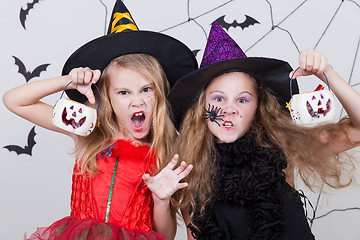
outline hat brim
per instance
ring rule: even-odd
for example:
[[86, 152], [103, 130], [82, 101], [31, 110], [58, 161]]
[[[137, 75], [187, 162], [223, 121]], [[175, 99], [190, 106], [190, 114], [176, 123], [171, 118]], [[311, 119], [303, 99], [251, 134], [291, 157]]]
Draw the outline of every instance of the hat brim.
[[[226, 72], [237, 71], [244, 72], [252, 76], [269, 89], [276, 95], [281, 105], [285, 107], [286, 102], [289, 102], [291, 97], [290, 88], [290, 82], [289, 73], [293, 70], [287, 62], [277, 59], [257, 57], [248, 57], [246, 58], [234, 59], [221, 62], [206, 66], [186, 75], [177, 82], [171, 90], [168, 98], [171, 105], [175, 124], [176, 127], [179, 128], [184, 117], [189, 108], [196, 102], [202, 90], [215, 78]], [[294, 95], [299, 92], [296, 79], [292, 79], [292, 89]]]
[[[118, 33], [110, 34], [95, 39], [89, 42], [78, 49], [68, 58], [63, 68], [62, 75], [67, 75], [73, 68], [82, 67], [88, 67], [95, 70], [96, 69], [103, 71], [112, 59], [123, 55], [135, 53], [142, 53], [150, 55], [154, 57], [158, 60], [164, 71], [171, 86], [173, 86], [177, 80], [186, 74], [197, 69], [197, 62], [191, 50], [181, 42], [174, 38], [164, 34], [148, 31], [130, 31]], [[65, 90], [68, 97], [72, 99], [83, 103], [87, 100], [85, 96], [81, 94], [76, 90]]]

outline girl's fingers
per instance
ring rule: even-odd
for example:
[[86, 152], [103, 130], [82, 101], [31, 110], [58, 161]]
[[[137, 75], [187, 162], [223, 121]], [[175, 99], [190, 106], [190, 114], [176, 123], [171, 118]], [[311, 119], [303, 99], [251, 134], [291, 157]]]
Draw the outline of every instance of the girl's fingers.
[[171, 161], [170, 161], [166, 167], [167, 168], [171, 168], [169, 169], [173, 170], [177, 163], [179, 158], [179, 155], [177, 154], [175, 154]]
[[305, 70], [309, 72], [312, 72], [313, 71], [314, 61], [314, 55], [312, 51], [307, 51], [306, 54], [306, 62], [305, 66], [306, 65], [304, 69]]
[[75, 87], [77, 83], [77, 79], [78, 73], [77, 69], [72, 69], [69, 74], [70, 78], [73, 83], [73, 84]]
[[150, 175], [148, 174], [143, 174], [143, 176], [142, 177], [145, 182], [149, 181], [150, 177]]
[[179, 180], [183, 179], [184, 178], [189, 175], [189, 174], [192, 170], [193, 169], [193, 165], [191, 164], [189, 165], [179, 174], [178, 175]]
[[84, 84], [85, 74], [85, 69], [82, 68], [81, 67], [77, 73], [77, 83], [82, 85]]
[[[325, 56], [324, 56], [320, 53], [314, 50], [310, 49], [311, 50], [302, 51], [299, 55], [299, 67], [300, 69], [294, 74], [293, 78], [295, 78], [301, 76], [305, 76], [309, 75], [314, 74], [318, 76], [324, 72], [325, 72], [328, 66], [328, 62]], [[294, 71], [292, 71], [289, 75], [290, 79], [291, 78]]]
[[308, 75], [306, 73], [306, 71], [305, 71], [299, 67], [300, 68], [296, 69], [296, 73], [294, 69], [291, 73], [290, 71], [289, 78], [290, 78], [294, 79], [300, 76]]
[[301, 69], [305, 69], [306, 67], [306, 56], [305, 52], [301, 52], [299, 55], [299, 68]]
[[99, 80], [101, 75], [101, 71], [99, 70], [94, 70], [93, 73], [92, 83], [94, 83], [94, 84]]
[[188, 183], [178, 183], [176, 187], [177, 190], [184, 188], [188, 186]]
[[177, 167], [174, 171], [177, 175], [184, 171], [186, 169], [187, 165], [187, 163], [183, 161], [182, 161], [179, 167]]
[[289, 74], [289, 78], [292, 79], [296, 78], [295, 77], [294, 75], [293, 77], [293, 72], [295, 71], [291, 71]]
[[80, 67], [79, 68], [75, 68], [70, 71], [69, 75], [70, 79], [73, 83], [71, 84], [71, 88], [77, 89], [79, 92], [86, 96], [88, 100], [91, 104], [95, 104], [95, 97], [93, 92], [91, 86], [92, 83], [96, 83], [99, 79], [101, 75], [101, 71], [99, 70], [93, 70], [87, 67], [84, 68]]
[[72, 69], [69, 74], [69, 75], [74, 83], [78, 84], [83, 85], [91, 83], [96, 83], [99, 79], [101, 75], [101, 71], [99, 70], [93, 70], [87, 67], [84, 68], [80, 67], [78, 68]]
[[328, 66], [328, 62], [326, 58], [326, 57], [323, 56], [322, 59], [321, 63], [319, 67], [319, 72], [321, 73], [325, 73], [326, 70]]
[[87, 67], [84, 70], [84, 84], [95, 83], [98, 81], [101, 75], [101, 71], [99, 70], [93, 70]]
[[295, 69], [289, 73], [289, 78], [294, 79], [300, 76], [302, 76], [303, 71], [300, 66], [299, 67]]
[[83, 83], [86, 84], [91, 83], [94, 76], [94, 71], [90, 70], [92, 69], [86, 68], [85, 67], [84, 76]]
[[320, 66], [322, 62], [322, 56], [318, 53], [314, 55], [313, 71], [314, 73], [318, 73], [320, 69]]
[[89, 102], [89, 103], [94, 104], [95, 102], [95, 97], [93, 92], [91, 88], [89, 90], [84, 93], [84, 94], [87, 98]]

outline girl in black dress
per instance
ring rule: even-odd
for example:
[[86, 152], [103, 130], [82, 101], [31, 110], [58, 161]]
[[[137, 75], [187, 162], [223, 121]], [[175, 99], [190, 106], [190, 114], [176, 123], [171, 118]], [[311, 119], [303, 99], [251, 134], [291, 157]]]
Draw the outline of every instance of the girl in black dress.
[[[299, 56], [299, 69], [294, 72], [287, 62], [275, 59], [251, 57], [247, 58], [240, 48], [215, 21], [212, 27], [200, 69], [180, 79], [171, 91], [169, 98], [172, 105], [176, 125], [180, 132], [178, 145], [180, 157], [194, 167], [187, 180], [189, 187], [185, 189], [173, 199], [182, 209], [183, 216], [188, 229], [188, 239], [314, 239], [306, 219], [299, 193], [294, 188], [294, 171], [297, 170], [300, 176], [310, 188], [315, 188], [317, 183], [324, 183], [334, 188], [349, 186], [353, 177], [351, 173], [354, 167], [352, 158], [339, 158], [340, 153], [359, 145], [360, 139], [360, 105], [360, 94], [353, 89], [332, 69], [323, 55], [313, 50], [302, 51]], [[336, 123], [319, 124], [311, 127], [299, 126], [293, 122], [288, 111], [293, 109], [290, 103], [290, 87], [293, 95], [298, 92], [296, 77], [314, 75], [330, 87], [349, 115]], [[323, 115], [330, 114], [332, 102], [328, 102], [327, 109], [309, 110], [313, 115], [315, 122]]]

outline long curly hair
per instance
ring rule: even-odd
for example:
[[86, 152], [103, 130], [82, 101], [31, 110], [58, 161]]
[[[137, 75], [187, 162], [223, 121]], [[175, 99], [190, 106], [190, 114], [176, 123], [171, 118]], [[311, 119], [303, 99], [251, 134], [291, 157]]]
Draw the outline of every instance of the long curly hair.
[[[108, 77], [109, 69], [116, 68], [125, 68], [134, 70], [142, 74], [147, 78], [154, 82], [155, 98], [155, 103], [151, 129], [148, 137], [151, 148], [154, 152], [157, 159], [157, 172], [166, 165], [167, 159], [171, 159], [172, 149], [176, 136], [176, 130], [169, 116], [168, 104], [166, 100], [170, 87], [165, 74], [161, 66], [155, 58], [146, 54], [127, 54], [114, 59], [110, 62], [103, 72], [98, 84], [100, 92], [101, 98], [98, 116], [98, 120], [100, 123], [88, 137], [80, 137], [76, 145], [76, 149], [78, 153], [78, 158], [81, 162], [81, 173], [86, 172], [91, 175], [98, 174], [98, 170], [96, 162], [96, 155], [112, 143], [119, 130], [119, 126], [110, 102], [108, 92], [109, 84]], [[99, 99], [97, 99], [96, 104], [98, 103]]]
[[[306, 185], [312, 189], [320, 186], [322, 182], [333, 188], [341, 188], [349, 185], [353, 179], [354, 164], [350, 157], [339, 156], [340, 152], [332, 155], [328, 151], [336, 141], [347, 141], [352, 145], [347, 132], [349, 118], [343, 118], [337, 123], [332, 123], [311, 127], [305, 127], [294, 124], [288, 112], [280, 106], [279, 102], [273, 93], [250, 76], [258, 93], [258, 105], [253, 123], [249, 130], [254, 133], [260, 146], [270, 148], [274, 146], [279, 146], [286, 156], [288, 166], [285, 172], [287, 181], [293, 186], [293, 170], [296, 169]], [[200, 209], [200, 214], [204, 214], [206, 206], [212, 202], [214, 194], [215, 164], [215, 139], [207, 127], [203, 109], [205, 105], [205, 90], [203, 90], [196, 103], [188, 111], [183, 121], [176, 146], [181, 158], [189, 164], [193, 164], [194, 168], [185, 181], [189, 183], [188, 187], [177, 192], [172, 199], [173, 204], [181, 208]]]

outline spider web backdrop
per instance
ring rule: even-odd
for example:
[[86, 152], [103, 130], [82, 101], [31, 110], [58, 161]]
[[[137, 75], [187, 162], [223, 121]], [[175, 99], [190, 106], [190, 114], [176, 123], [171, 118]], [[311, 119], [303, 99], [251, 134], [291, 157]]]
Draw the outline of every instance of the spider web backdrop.
[[[297, 67], [297, 56], [300, 51], [312, 48], [318, 50], [328, 57], [330, 63], [343, 78], [358, 91], [360, 90], [360, 60], [359, 55], [360, 29], [357, 25], [360, 21], [360, 4], [355, 1], [317, 1], [313, 0], [293, 1], [254, 1], [250, 5], [249, 1], [184, 1], [178, 8], [187, 13], [177, 23], [171, 24], [165, 20], [172, 17], [167, 17], [156, 27], [157, 31], [172, 35], [182, 40], [194, 49], [200, 63], [211, 22], [225, 15], [225, 19], [230, 23], [234, 21], [242, 22], [247, 14], [260, 22], [242, 29], [238, 27], [229, 27], [226, 31], [233, 37], [248, 56], [262, 56], [280, 58], [289, 61], [293, 68]], [[304, 191], [307, 198], [303, 199], [311, 228], [318, 239], [337, 239], [342, 236], [354, 237], [354, 239], [360, 238], [360, 233], [355, 231], [357, 225], [353, 225], [355, 232], [351, 234], [351, 227], [348, 220], [343, 221], [344, 227], [340, 226], [339, 219], [360, 219], [360, 195], [356, 192], [360, 189], [356, 186], [343, 190], [336, 191], [329, 189], [322, 189], [327, 193], [312, 193], [299, 179], [297, 185], [300, 191]], [[305, 79], [306, 83], [299, 81], [300, 91], [314, 90], [319, 81]], [[337, 119], [346, 115], [341, 105], [337, 103]], [[151, 25], [145, 24], [151, 22], [146, 19], [143, 24], [151, 30]], [[143, 17], [147, 13], [140, 10], [139, 15]], [[143, 26], [136, 16], [134, 16], [139, 26]], [[137, 7], [132, 14], [137, 14]], [[333, 226], [331, 231], [328, 226]], [[128, 5], [132, 3], [124, 1]]]

